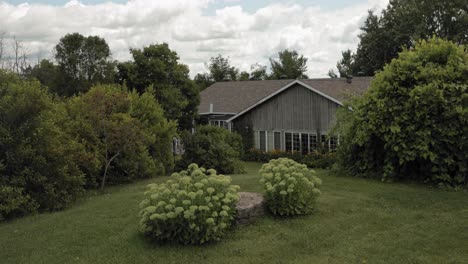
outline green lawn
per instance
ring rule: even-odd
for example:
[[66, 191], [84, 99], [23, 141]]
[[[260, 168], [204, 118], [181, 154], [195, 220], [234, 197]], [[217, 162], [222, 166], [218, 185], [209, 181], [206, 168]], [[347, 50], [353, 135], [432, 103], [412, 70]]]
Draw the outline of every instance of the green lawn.
[[[387, 184], [370, 180], [329, 175], [328, 171], [318, 171], [319, 177], [323, 179], [322, 195], [319, 199], [318, 209], [315, 214], [286, 220], [266, 217], [255, 224], [237, 228], [221, 242], [202, 246], [157, 245], [149, 242], [137, 232], [138, 206], [148, 180], [129, 185], [109, 188], [106, 194], [93, 196], [84, 199], [70, 209], [61, 212], [32, 216], [6, 223], [0, 224], [0, 263], [200, 263], [468, 263], [468, 193], [439, 190], [423, 186], [403, 184]], [[260, 164], [248, 163], [248, 174], [233, 175], [234, 182], [245, 191], [260, 191], [257, 172]], [[157, 182], [168, 178], [160, 177]]]

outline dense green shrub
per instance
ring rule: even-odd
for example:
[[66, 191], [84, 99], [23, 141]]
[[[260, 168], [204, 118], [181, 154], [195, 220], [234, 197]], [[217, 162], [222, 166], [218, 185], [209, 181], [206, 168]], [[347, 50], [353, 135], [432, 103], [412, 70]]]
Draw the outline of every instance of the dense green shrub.
[[316, 152], [307, 154], [303, 154], [300, 152], [291, 152], [281, 151], [275, 150], [266, 152], [255, 149], [250, 149], [243, 155], [243, 160], [248, 161], [260, 162], [265, 163], [273, 159], [284, 158], [288, 158], [300, 163], [307, 165], [310, 168], [317, 168], [328, 169], [332, 167], [332, 165], [336, 163], [336, 152]]
[[42, 211], [60, 210], [66, 207], [88, 188], [96, 187], [100, 183], [104, 187], [104, 175], [108, 174], [111, 182], [121, 182], [128, 181], [136, 177], [148, 177], [172, 170], [173, 166], [171, 151], [172, 138], [175, 134], [176, 124], [165, 119], [161, 108], [155, 100], [151, 90], [140, 95], [121, 86], [95, 86], [86, 94], [63, 100], [53, 97], [37, 81], [20, 79], [17, 75], [0, 70], [0, 186], [8, 186], [2, 188], [1, 213], [3, 218], [9, 218], [37, 210]]
[[340, 164], [354, 174], [380, 178], [384, 180], [404, 179], [435, 183], [443, 185], [468, 185], [468, 109], [466, 105], [468, 98], [468, 53], [465, 47], [456, 45], [447, 41], [434, 38], [428, 41], [422, 41], [412, 50], [404, 51], [381, 71], [375, 77], [368, 92], [351, 104], [353, 111], [349, 111], [347, 107], [343, 107], [338, 116], [339, 134], [341, 135]]
[[265, 196], [267, 206], [272, 213], [276, 215], [285, 216], [297, 215], [310, 213], [315, 208], [316, 200], [320, 193], [321, 180], [315, 176], [315, 172], [307, 168], [307, 166], [286, 158], [272, 159], [269, 163], [263, 165], [260, 171], [262, 177], [260, 181], [264, 186]]
[[[55, 100], [35, 81], [23, 81], [11, 74], [0, 71], [0, 186], [9, 186], [16, 190], [21, 190], [25, 200], [38, 205], [40, 211], [62, 209], [76, 199], [83, 191], [84, 175], [76, 161], [82, 152], [81, 145], [72, 137], [63, 131], [60, 121], [64, 119], [64, 113], [61, 109], [61, 103]], [[29, 211], [28, 206], [17, 210]], [[19, 202], [20, 205], [31, 204], [28, 202]], [[17, 195], [20, 191], [11, 191]]]
[[198, 164], [203, 167], [213, 168], [222, 173], [228, 174], [235, 173], [239, 173], [243, 171], [243, 167], [240, 161], [241, 156], [243, 152], [242, 139], [237, 133], [232, 133], [223, 128], [211, 126], [197, 126], [195, 134], [186, 133], [183, 137], [182, 141], [184, 146], [185, 151], [180, 162], [179, 168], [185, 167], [189, 164], [194, 163]]
[[90, 161], [86, 165], [87, 186], [94, 187], [99, 184], [103, 187], [106, 182], [113, 184], [128, 182], [138, 177], [143, 178], [164, 174], [173, 169], [172, 146], [172, 139], [175, 134], [176, 124], [167, 120], [161, 108], [153, 96], [153, 91], [149, 90], [141, 95], [135, 92], [129, 92], [125, 87], [117, 85], [97, 85], [85, 94], [71, 99], [66, 107], [70, 119], [66, 128], [68, 132], [78, 138], [85, 147], [87, 154], [83, 157]]
[[149, 190], [145, 192], [145, 198], [140, 204], [140, 231], [149, 237], [157, 241], [173, 241], [185, 244], [202, 244], [211, 241], [221, 239], [232, 224], [236, 213], [235, 207], [239, 198], [237, 193], [239, 186], [231, 185], [231, 178], [227, 176], [217, 175], [214, 169], [206, 170], [195, 164], [190, 164], [187, 171], [172, 174], [171, 179], [165, 183], [148, 185]]
[[36, 211], [38, 206], [27, 194], [23, 194], [23, 189], [14, 187], [6, 186], [0, 186], [0, 221], [11, 218], [28, 214]]

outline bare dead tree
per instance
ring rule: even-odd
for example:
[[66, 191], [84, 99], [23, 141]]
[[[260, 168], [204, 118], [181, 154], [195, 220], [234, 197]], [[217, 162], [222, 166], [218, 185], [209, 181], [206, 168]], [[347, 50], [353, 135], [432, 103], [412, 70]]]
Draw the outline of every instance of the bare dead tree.
[[28, 68], [30, 65], [28, 58], [28, 52], [27, 48], [25, 48], [22, 44], [20, 52], [20, 61], [19, 61], [21, 73], [25, 73]]
[[13, 62], [13, 68], [12, 70], [18, 74], [20, 73], [20, 63], [21, 57], [20, 53], [22, 48], [22, 44], [20, 40], [16, 39], [16, 38], [14, 35], [12, 42], [13, 40], [13, 51], [14, 55]]
[[5, 32], [0, 32], [0, 69], [4, 69], [5, 65], [4, 58], [4, 46]]

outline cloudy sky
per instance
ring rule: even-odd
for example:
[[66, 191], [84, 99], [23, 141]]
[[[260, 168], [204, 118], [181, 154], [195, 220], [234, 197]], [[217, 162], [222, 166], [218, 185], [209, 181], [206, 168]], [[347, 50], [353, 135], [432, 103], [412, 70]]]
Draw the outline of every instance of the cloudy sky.
[[48, 58], [52, 57], [52, 49], [62, 36], [68, 33], [78, 32], [84, 35], [98, 35], [106, 39], [111, 49], [113, 58], [120, 60], [130, 60], [129, 48], [140, 48], [149, 44], [167, 42], [171, 48], [178, 53], [183, 63], [189, 65], [192, 76], [197, 73], [206, 71], [206, 63], [210, 57], [220, 54], [230, 58], [231, 64], [243, 70], [249, 70], [251, 65], [257, 62], [264, 65], [269, 65], [268, 58], [277, 56], [277, 52], [286, 48], [294, 49], [308, 58], [308, 76], [313, 77], [327, 77], [328, 69], [332, 68], [341, 56], [341, 51], [349, 48], [355, 50], [358, 42], [357, 35], [369, 9], [379, 11], [386, 6], [388, 0], [292, 0], [288, 1], [266, 0], [134, 0], [127, 1], [121, 0], [108, 1], [98, 0], [67, 1], [61, 0], [16, 0], [4, 1], [0, 0], [0, 32], [5, 32], [7, 37], [14, 36], [23, 43], [32, 57]]

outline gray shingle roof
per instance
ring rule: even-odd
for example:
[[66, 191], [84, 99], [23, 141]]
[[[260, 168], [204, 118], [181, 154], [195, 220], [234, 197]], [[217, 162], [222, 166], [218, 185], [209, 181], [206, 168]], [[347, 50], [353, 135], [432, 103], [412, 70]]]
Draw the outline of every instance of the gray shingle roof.
[[[279, 90], [295, 80], [290, 79], [288, 80], [273, 80], [251, 81], [218, 82], [208, 87], [200, 93], [201, 100], [199, 108], [199, 113], [206, 113], [210, 112], [210, 104], [213, 104], [213, 112], [221, 113], [238, 113], [251, 106], [268, 96]], [[300, 81], [313, 88], [332, 97], [341, 102], [352, 96], [362, 94], [369, 87], [372, 77], [354, 77], [351, 83], [348, 83], [345, 78], [341, 78], [333, 79], [329, 78], [323, 79], [305, 79]]]

